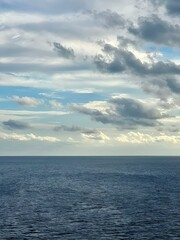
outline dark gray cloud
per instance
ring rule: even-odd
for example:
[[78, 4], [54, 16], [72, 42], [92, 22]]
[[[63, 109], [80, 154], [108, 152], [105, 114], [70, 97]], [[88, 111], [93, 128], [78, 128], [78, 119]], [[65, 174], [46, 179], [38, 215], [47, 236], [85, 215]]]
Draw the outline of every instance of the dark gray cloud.
[[147, 104], [140, 102], [140, 101], [128, 98], [117, 98], [110, 100], [110, 103], [114, 105], [117, 113], [118, 112], [119, 112], [121, 116], [126, 117], [141, 119], [159, 119], [163, 117], [159, 110], [153, 108]]
[[88, 13], [93, 15], [96, 21], [97, 22], [99, 23], [106, 28], [123, 28], [125, 25], [125, 21], [123, 17], [119, 14], [116, 12], [110, 11], [112, 10], [107, 9], [107, 10], [99, 12], [97, 11], [88, 11]]
[[14, 120], [10, 120], [2, 122], [3, 126], [8, 129], [11, 130], [22, 130], [29, 129], [32, 127], [27, 123], [23, 122]]
[[132, 52], [126, 49], [123, 49], [115, 47], [109, 44], [105, 44], [102, 50], [103, 54], [96, 55], [94, 59], [94, 61], [98, 69], [103, 72], [112, 73], [131, 72], [140, 75], [155, 75], [153, 76], [164, 74], [180, 74], [180, 65], [176, 65], [176, 64], [170, 61], [166, 62], [161, 61], [149, 63], [143, 63], [138, 59], [136, 57]]
[[75, 56], [74, 51], [72, 48], [68, 48], [64, 47], [61, 43], [54, 42], [53, 44], [54, 48], [54, 51], [57, 52], [58, 56], [63, 58], [70, 59], [74, 59]]
[[82, 128], [78, 126], [72, 126], [60, 125], [62, 126], [58, 126], [54, 127], [54, 131], [58, 131], [56, 132], [63, 131], [74, 132], [78, 132], [82, 131]]
[[169, 14], [176, 15], [180, 15], [180, 1], [178, 0], [168, 0], [170, 1], [166, 0], [167, 4], [166, 2], [166, 8]]
[[154, 6], [155, 4], [155, 7], [162, 5], [164, 5], [166, 9], [168, 14], [173, 16], [173, 15], [175, 16], [179, 16], [180, 14], [180, 1], [178, 0], [147, 0], [150, 1]]
[[163, 118], [168, 117], [168, 115], [162, 114], [158, 109], [153, 107], [146, 103], [144, 103], [140, 101], [128, 98], [114, 98], [116, 99], [111, 99], [107, 104], [109, 107], [105, 110], [107, 111], [103, 112], [97, 109], [88, 108], [84, 106], [77, 106], [77, 105], [72, 107], [75, 111], [91, 116], [93, 120], [100, 122], [104, 124], [112, 124], [120, 128], [125, 129], [133, 129], [138, 127], [139, 126], [150, 127], [157, 126], [161, 125], [159, 121], [158, 120]]
[[119, 47], [120, 46], [124, 48], [128, 47], [129, 46], [137, 47], [138, 46], [138, 42], [136, 42], [136, 41], [126, 37], [122, 36], [117, 36], [117, 39], [119, 43]]
[[[180, 80], [175, 78], [157, 78], [155, 79], [150, 79], [147, 81], [142, 81], [141, 83], [141, 87], [142, 87], [144, 91], [155, 96], [161, 100], [163, 108], [169, 109], [167, 108], [172, 108], [176, 105], [180, 105]], [[169, 101], [170, 99], [170, 103]]]
[[[103, 53], [96, 56], [94, 60], [97, 67], [101, 72], [110, 73], [123, 73], [123, 72], [127, 73], [136, 74], [139, 78], [136, 83], [147, 93], [151, 94], [157, 97], [163, 101], [163, 104], [166, 104], [166, 108], [172, 107], [179, 104], [180, 98], [179, 99], [180, 87], [180, 81], [178, 77], [180, 73], [180, 66], [170, 61], [163, 62], [163, 61], [154, 62], [150, 56], [150, 63], [142, 62], [138, 59], [136, 57], [133, 53], [125, 48], [121, 48], [121, 40], [119, 47], [115, 47], [109, 44], [101, 43], [103, 47], [102, 50]], [[173, 102], [169, 105], [169, 98], [173, 98]]]
[[167, 86], [171, 89], [171, 91], [177, 94], [180, 94], [180, 79], [179, 81], [176, 79], [167, 79], [166, 82], [167, 82]]
[[150, 18], [142, 17], [140, 18], [138, 23], [138, 27], [134, 27], [134, 26], [129, 27], [129, 32], [136, 36], [137, 36], [141, 39], [151, 42], [163, 45], [166, 45], [174, 47], [180, 47], [180, 26], [178, 25], [173, 25], [170, 23], [161, 19], [158, 16], [154, 15]]
[[87, 129], [82, 127], [76, 126], [72, 125], [74, 126], [59, 125], [61, 126], [57, 126], [53, 128], [54, 131], [59, 132], [63, 131], [72, 132], [80, 132], [86, 134], [96, 134], [98, 131], [95, 129]]
[[98, 132], [98, 130], [94, 129], [85, 129], [81, 132], [88, 135], [99, 133]]

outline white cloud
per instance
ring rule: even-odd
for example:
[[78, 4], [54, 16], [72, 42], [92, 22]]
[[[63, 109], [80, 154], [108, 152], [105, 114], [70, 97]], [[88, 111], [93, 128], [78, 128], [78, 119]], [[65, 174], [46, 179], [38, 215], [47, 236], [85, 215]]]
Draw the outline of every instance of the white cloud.
[[76, 140], [71, 137], [68, 137], [67, 141], [65, 142], [72, 144], [79, 144], [80, 142]]
[[50, 104], [51, 108], [56, 109], [57, 109], [57, 110], [62, 108], [63, 107], [61, 103], [55, 100], [51, 100], [50, 102], [49, 100], [49, 106]]
[[0, 116], [1, 114], [4, 115], [19, 115], [23, 116], [24, 114], [24, 116], [29, 115], [62, 115], [69, 114], [69, 112], [55, 111], [32, 111], [20, 110], [22, 111], [16, 110], [0, 110]]
[[11, 99], [17, 103], [22, 106], [35, 107], [43, 103], [43, 100], [38, 99], [30, 97], [24, 96], [26, 97], [13, 96]]
[[17, 110], [1, 110], [0, 108], [0, 117], [1, 121], [8, 121], [9, 119], [20, 120], [30, 119], [34, 119], [36, 118], [41, 119], [41, 116], [44, 120], [44, 118], [48, 118], [48, 116], [60, 116], [64, 115], [69, 114], [69, 112], [61, 111], [35, 111]]
[[108, 105], [107, 101], [91, 101], [83, 105], [84, 107], [92, 110], [98, 110], [103, 113], [106, 113], [106, 110], [109, 109], [109, 105]]
[[0, 140], [10, 140], [25, 141], [25, 142], [28, 141], [42, 141], [55, 143], [56, 142], [60, 142], [62, 141], [58, 138], [49, 136], [38, 136], [32, 133], [28, 134], [19, 134], [13, 133], [7, 134], [9, 133], [0, 132]]
[[89, 94], [94, 93], [97, 91], [94, 89], [66, 89], [63, 91], [70, 91], [76, 93], [85, 94]]
[[180, 116], [178, 116], [174, 117], [165, 119], [162, 119], [161, 122], [166, 123], [180, 123]]
[[163, 133], [159, 135], [148, 134], [137, 132], [130, 132], [126, 134], [122, 134], [115, 138], [115, 140], [121, 143], [134, 144], [145, 144], [152, 143], [163, 142], [176, 144], [180, 144], [180, 135], [167, 135]]
[[81, 136], [87, 141], [98, 141], [102, 143], [104, 143], [110, 140], [110, 138], [102, 132], [100, 131], [96, 131], [98, 132], [87, 132], [81, 133]]

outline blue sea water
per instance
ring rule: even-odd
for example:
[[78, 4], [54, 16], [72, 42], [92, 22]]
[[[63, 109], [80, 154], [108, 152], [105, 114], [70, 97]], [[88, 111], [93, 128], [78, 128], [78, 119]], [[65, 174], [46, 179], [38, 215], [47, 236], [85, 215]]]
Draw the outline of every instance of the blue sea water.
[[125, 239], [140, 240], [144, 239], [153, 240], [159, 239], [166, 240], [180, 240], [180, 157], [0, 157], [0, 240], [47, 240], [55, 239], [72, 240], [76, 240]]

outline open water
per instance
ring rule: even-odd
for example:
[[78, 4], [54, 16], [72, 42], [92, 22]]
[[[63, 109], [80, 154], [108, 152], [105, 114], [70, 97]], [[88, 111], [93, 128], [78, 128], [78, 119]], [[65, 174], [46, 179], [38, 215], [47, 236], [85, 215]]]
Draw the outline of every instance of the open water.
[[145, 239], [152, 240], [160, 239], [165, 240], [180, 240], [180, 157], [0, 157], [0, 240], [49, 240], [53, 239], [76, 240], [124, 239], [141, 240]]

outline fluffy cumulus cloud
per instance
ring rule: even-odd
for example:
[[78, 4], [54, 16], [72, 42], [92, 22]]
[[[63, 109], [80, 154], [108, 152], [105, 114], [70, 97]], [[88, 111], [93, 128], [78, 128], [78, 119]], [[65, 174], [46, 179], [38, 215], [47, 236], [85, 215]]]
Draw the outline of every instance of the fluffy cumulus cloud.
[[104, 105], [106, 105], [106, 109], [102, 111], [101, 109], [95, 108], [89, 108], [86, 106], [77, 106], [77, 105], [72, 107], [74, 110], [87, 115], [91, 116], [92, 119], [98, 122], [100, 122], [104, 124], [111, 124], [116, 126], [120, 128], [131, 129], [135, 128], [139, 126], [150, 127], [161, 125], [161, 124], [158, 120], [162, 119], [163, 118], [167, 118], [168, 116], [167, 114], [161, 113], [161, 111], [154, 106], [151, 106], [150, 104], [137, 100], [129, 98], [115, 98], [110, 100]]
[[51, 108], [56, 109], [57, 109], [57, 110], [62, 108], [62, 105], [59, 101], [55, 100], [51, 100], [50, 99], [49, 104], [51, 107]]
[[133, 48], [128, 48], [128, 44], [124, 46], [124, 39], [118, 37], [118, 47], [111, 44], [105, 43], [102, 44], [102, 53], [95, 56], [94, 61], [97, 68], [100, 72], [110, 74], [119, 74], [117, 75], [127, 74], [131, 76], [129, 82], [133, 84], [134, 75], [138, 75], [138, 80], [136, 80], [136, 84], [140, 86], [144, 91], [157, 96], [164, 101], [168, 100], [169, 98], [173, 98], [178, 106], [180, 102], [179, 88], [180, 80], [179, 76], [180, 74], [180, 64], [169, 60], [160, 60], [148, 53], [139, 53], [135, 52]]
[[142, 133], [138, 132], [130, 132], [126, 134], [122, 134], [117, 137], [116, 136], [116, 141], [120, 142], [118, 143], [122, 143], [129, 144], [127, 143], [134, 144], [142, 144], [159, 143], [165, 142], [167, 143], [180, 144], [180, 136], [178, 135], [167, 135], [163, 133], [159, 135], [147, 134]]
[[84, 131], [81, 135], [83, 139], [87, 140], [85, 141], [91, 141], [89, 142], [94, 141], [96, 141], [94, 142], [98, 141], [102, 143], [104, 143], [110, 140], [110, 139], [107, 135], [100, 131]]
[[41, 100], [30, 97], [24, 96], [26, 97], [13, 96], [12, 99], [14, 101], [18, 104], [22, 106], [34, 107], [43, 103], [43, 101]]
[[9, 133], [0, 132], [0, 140], [10, 140], [25, 141], [25, 142], [28, 141], [42, 141], [54, 143], [62, 141], [60, 139], [55, 137], [49, 136], [39, 136], [32, 133], [28, 134], [19, 134], [15, 133], [7, 134]]
[[156, 79], [151, 79], [148, 84], [144, 83], [143, 81], [142, 86], [142, 87], [146, 92], [154, 95], [159, 98], [165, 103], [167, 103], [167, 107], [170, 102], [171, 107], [176, 106], [176, 105], [179, 106], [180, 104], [180, 91], [179, 89], [180, 83], [179, 79], [173, 78], [160, 78]]
[[167, 45], [179, 48], [180, 46], [180, 26], [176, 24], [175, 25], [159, 18], [158, 16], [154, 15], [153, 14], [150, 18], [142, 17], [139, 19], [138, 23], [138, 27], [131, 26], [129, 29], [129, 32], [139, 37], [139, 38], [144, 40], [162, 45]]
[[104, 44], [102, 51], [102, 54], [99, 54], [95, 56], [94, 61], [97, 67], [100, 71], [110, 73], [114, 73], [131, 72], [135, 74], [142, 75], [149, 75], [156, 76], [166, 74], [164, 75], [169, 75], [171, 74], [176, 75], [180, 74], [180, 65], [170, 61], [166, 62], [165, 61], [161, 61], [144, 62], [136, 57], [134, 53], [130, 50], [119, 47], [112, 46], [111, 44]]
[[[1, 0], [0, 5], [0, 85], [1, 89], [0, 108], [0, 135], [1, 143], [0, 150], [4, 151], [8, 143], [14, 150], [20, 141], [25, 141], [27, 148], [23, 150], [29, 154], [34, 141], [41, 145], [45, 144], [48, 150], [53, 151], [50, 145], [45, 143], [49, 142], [53, 144], [54, 153], [67, 154], [75, 150], [77, 154], [97, 154], [91, 150], [96, 148], [96, 144], [102, 152], [102, 147], [107, 145], [111, 152], [121, 153], [118, 144], [125, 142], [131, 149], [132, 143], [137, 145], [137, 150], [140, 143], [150, 143], [149, 146], [154, 154], [161, 154], [163, 149], [153, 147], [155, 143], [160, 142], [159, 146], [165, 146], [169, 155], [172, 151], [172, 145], [167, 143], [173, 143], [173, 154], [179, 154], [178, 143], [179, 145], [180, 113], [180, 27], [179, 20], [180, 0], [91, 0], [46, 0], [32, 1], [24, 0]], [[67, 146], [60, 151], [59, 145], [54, 143], [62, 142], [59, 137], [67, 142]]]

